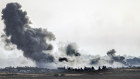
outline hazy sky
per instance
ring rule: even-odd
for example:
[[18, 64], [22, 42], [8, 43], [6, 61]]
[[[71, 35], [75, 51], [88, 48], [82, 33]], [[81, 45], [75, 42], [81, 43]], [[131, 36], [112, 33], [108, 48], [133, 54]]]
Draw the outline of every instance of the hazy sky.
[[[117, 53], [118, 54], [123, 55], [125, 54], [135, 56], [140, 56], [140, 0], [0, 0], [0, 11], [4, 8], [7, 3], [12, 2], [19, 2], [22, 6], [23, 10], [27, 11], [29, 17], [33, 24], [33, 27], [39, 27], [48, 28], [49, 31], [53, 32], [56, 36], [56, 41], [66, 42], [68, 41], [77, 43], [78, 47], [83, 50], [87, 51], [90, 54], [94, 54], [105, 55], [108, 50], [112, 49], [116, 49]], [[4, 26], [2, 21], [0, 21], [0, 33], [4, 32], [2, 31], [4, 27]]]

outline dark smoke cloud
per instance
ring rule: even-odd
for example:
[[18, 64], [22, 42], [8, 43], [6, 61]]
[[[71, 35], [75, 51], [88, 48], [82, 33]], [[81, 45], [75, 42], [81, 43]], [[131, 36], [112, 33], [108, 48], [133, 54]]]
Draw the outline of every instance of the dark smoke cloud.
[[59, 58], [59, 62], [63, 62], [64, 61], [68, 62], [68, 59], [64, 57], [63, 58]]
[[68, 44], [68, 46], [66, 48], [66, 54], [69, 56], [80, 56], [81, 55], [78, 51], [74, 45], [75, 44]]
[[109, 51], [108, 50], [107, 54], [111, 59], [110, 63], [117, 62], [119, 62], [126, 65], [125, 58], [124, 56], [116, 56], [115, 53], [116, 53], [115, 49], [113, 49]]
[[116, 51], [113, 49], [109, 51], [108, 50], [107, 55], [111, 57], [115, 56]]
[[[43, 67], [46, 63], [48, 64], [54, 62], [55, 58], [48, 52], [53, 49], [53, 46], [47, 42], [54, 40], [55, 40], [55, 35], [50, 32], [47, 31], [47, 29], [35, 28], [30, 27], [29, 24], [31, 23], [28, 17], [27, 16], [27, 12], [21, 10], [21, 5], [17, 3], [10, 3], [8, 4], [7, 4], [5, 9], [2, 10], [2, 19], [4, 20], [5, 26], [4, 30], [5, 34], [0, 37], [4, 38], [5, 44], [7, 46], [11, 45], [16, 45], [18, 50], [19, 49], [22, 50], [24, 52], [24, 56], [31, 59], [35, 61], [37, 66], [39, 67]], [[83, 66], [100, 65], [98, 66], [103, 65], [106, 63], [112, 66], [113, 66], [114, 62], [118, 62], [128, 66], [129, 65], [134, 65], [139, 64], [140, 66], [140, 58], [134, 57], [136, 58], [128, 59], [127, 59], [123, 56], [119, 56], [115, 55], [116, 51], [113, 49], [107, 52], [107, 57], [99, 57], [84, 55], [80, 54], [75, 45], [76, 44], [71, 43], [66, 46], [62, 48], [64, 48], [63, 53], [64, 51], [64, 56], [62, 57], [61, 55], [60, 58], [58, 60], [59, 62], [64, 63], [63, 65], [65, 65], [65, 63], [64, 61], [66, 61], [69, 66]]]
[[33, 60], [38, 64], [39, 63], [47, 63], [52, 62], [54, 61], [54, 57], [50, 54], [48, 53], [46, 54], [42, 51], [52, 50], [53, 48], [54, 47], [50, 44], [46, 43], [46, 40], [51, 41], [51, 40], [55, 40], [55, 38], [54, 34], [51, 34], [53, 33], [47, 31], [47, 29], [37, 28], [33, 28], [28, 25], [32, 22], [30, 22], [28, 17], [27, 16], [27, 12], [21, 10], [21, 5], [17, 3], [8, 3], [6, 6], [6, 8], [2, 10], [2, 19], [3, 19], [5, 24], [5, 28], [4, 31], [7, 37], [11, 37], [8, 39], [11, 40], [6, 42], [8, 43], [12, 42], [11, 43], [16, 45], [18, 49], [20, 49], [24, 52], [24, 56]]
[[93, 65], [98, 64], [100, 59], [101, 58], [96, 58], [91, 60], [90, 59], [90, 64]]
[[5, 49], [8, 50], [12, 50], [16, 48], [16, 46], [12, 44], [9, 38], [4, 34], [2, 34], [1, 37], [2, 38], [1, 41], [4, 42], [5, 45], [4, 46]]
[[131, 66], [140, 65], [140, 58], [135, 57], [133, 58], [127, 59], [126, 62]]

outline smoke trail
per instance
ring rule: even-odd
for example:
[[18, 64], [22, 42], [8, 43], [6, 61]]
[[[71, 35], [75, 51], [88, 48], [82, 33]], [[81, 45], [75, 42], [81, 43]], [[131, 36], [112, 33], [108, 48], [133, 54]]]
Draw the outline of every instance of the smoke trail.
[[39, 64], [44, 63], [50, 63], [54, 61], [54, 57], [50, 54], [49, 53], [45, 54], [44, 51], [51, 50], [53, 49], [53, 46], [50, 44], [46, 43], [46, 39], [48, 41], [55, 40], [55, 38], [54, 34], [51, 34], [53, 33], [47, 31], [47, 29], [37, 28], [33, 28], [28, 25], [32, 22], [30, 22], [26, 12], [21, 10], [21, 5], [17, 3], [8, 3], [6, 6], [6, 8], [2, 10], [2, 19], [3, 19], [5, 24], [5, 28], [4, 31], [7, 37], [11, 37], [9, 38], [10, 42], [8, 40], [7, 44], [8, 43], [12, 42], [11, 43], [16, 45], [18, 49], [20, 49], [24, 52], [24, 56], [31, 59], [35, 61], [38, 66], [42, 66]]

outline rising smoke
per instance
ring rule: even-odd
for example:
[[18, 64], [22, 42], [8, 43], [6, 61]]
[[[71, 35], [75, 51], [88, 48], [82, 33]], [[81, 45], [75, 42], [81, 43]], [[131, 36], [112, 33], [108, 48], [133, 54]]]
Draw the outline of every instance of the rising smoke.
[[75, 45], [73, 44], [68, 44], [68, 46], [66, 48], [66, 54], [69, 56], [80, 56], [80, 54], [77, 50]]
[[27, 12], [21, 10], [21, 5], [17, 3], [8, 3], [6, 6], [6, 8], [2, 10], [2, 19], [3, 19], [5, 24], [5, 28], [4, 31], [8, 39], [8, 37], [10, 37], [9, 40], [11, 41], [7, 41], [7, 43], [11, 43], [16, 45], [18, 49], [22, 50], [24, 52], [24, 56], [31, 59], [36, 62], [37, 67], [38, 66], [41, 66], [41, 63], [50, 63], [54, 61], [55, 60], [54, 58], [49, 52], [45, 53], [44, 51], [52, 50], [53, 48], [54, 47], [50, 44], [46, 42], [46, 40], [48, 41], [55, 40], [55, 37], [53, 33], [47, 31], [47, 29], [37, 28], [33, 28], [28, 25], [32, 22], [30, 22], [28, 17], [27, 16]]
[[[121, 66], [126, 66], [139, 64], [140, 66], [140, 58], [135, 57], [135, 58], [128, 59], [123, 56], [115, 55], [116, 51], [113, 49], [107, 52], [107, 56], [103, 57], [99, 57], [90, 55], [81, 54], [77, 48], [77, 46], [76, 45], [72, 43], [68, 44], [64, 47], [61, 48], [64, 48], [63, 52], [63, 56], [58, 56], [60, 57], [54, 56], [49, 52], [52, 50], [53, 50], [53, 45], [52, 45], [48, 42], [51, 41], [55, 40], [55, 35], [52, 33], [47, 31], [47, 29], [38, 28], [34, 28], [30, 27], [31, 22], [30, 21], [28, 17], [26, 12], [21, 10], [21, 5], [17, 3], [8, 3], [6, 6], [6, 8], [2, 10], [2, 19], [4, 20], [5, 26], [4, 31], [5, 33], [6, 34], [1, 36], [5, 39], [5, 45], [8, 46], [9, 44], [13, 44], [17, 46], [17, 49], [21, 50], [24, 52], [23, 55], [28, 58], [29, 58], [34, 61], [35, 61], [36, 65], [36, 66], [41, 67], [46, 67], [46, 64], [53, 63], [54, 63], [57, 61], [57, 64], [61, 64], [64, 66], [85, 67], [84, 66], [97, 66], [107, 65], [111, 66], [115, 65], [115, 67], [118, 67], [118, 62], [120, 66], [121, 63], [123, 65]], [[58, 62], [56, 59], [58, 58]]]
[[107, 54], [111, 59], [112, 64], [114, 62], [119, 62], [123, 64], [126, 64], [125, 59], [125, 57], [121, 56], [117, 56], [115, 55], [116, 51], [113, 49], [109, 51], [108, 50]]
[[98, 65], [99, 66], [104, 64], [110, 66], [111, 67], [115, 67], [130, 66], [139, 66], [140, 64], [140, 58], [136, 57], [130, 58], [124, 56], [116, 55], [116, 53], [115, 49], [111, 49], [113, 50], [109, 50], [107, 53], [107, 58], [106, 56], [104, 57], [95, 57], [90, 60], [90, 64], [93, 65]]

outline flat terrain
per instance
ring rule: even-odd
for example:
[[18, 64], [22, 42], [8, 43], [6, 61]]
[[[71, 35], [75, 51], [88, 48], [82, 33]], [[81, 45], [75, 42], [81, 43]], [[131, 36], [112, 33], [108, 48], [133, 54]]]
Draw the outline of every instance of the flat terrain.
[[69, 72], [54, 73], [50, 72], [52, 73], [40, 74], [31, 74], [15, 73], [0, 73], [0, 79], [140, 79], [140, 69], [114, 69], [110, 70], [103, 71], [89, 72], [80, 72], [76, 71], [75, 73], [75, 71]]

